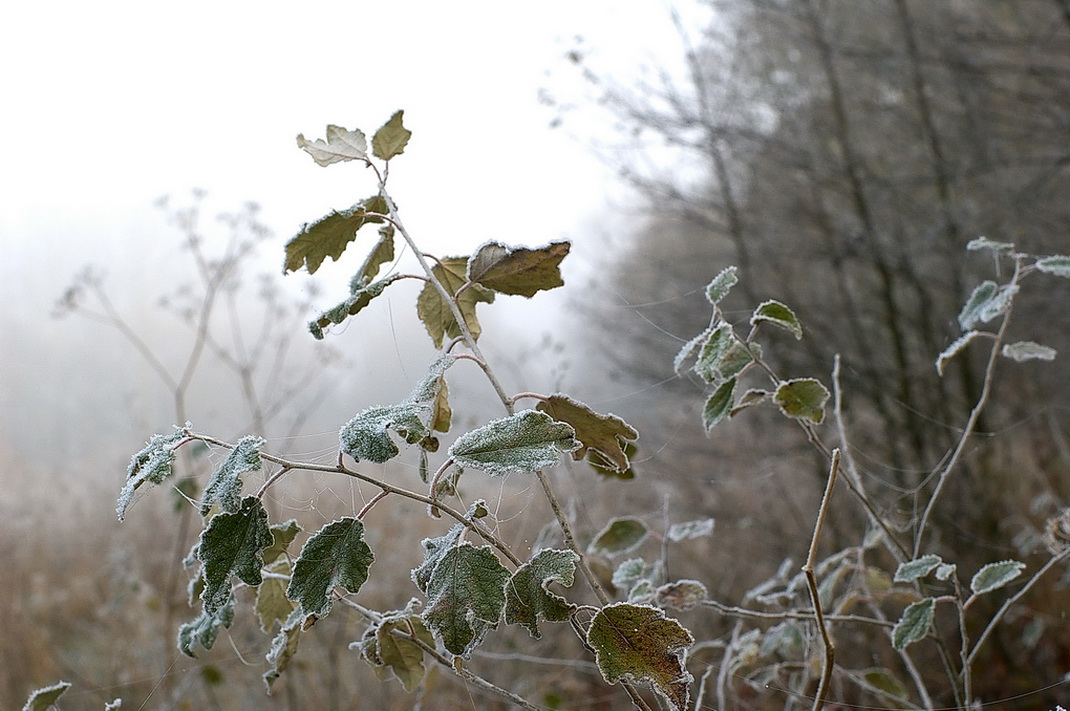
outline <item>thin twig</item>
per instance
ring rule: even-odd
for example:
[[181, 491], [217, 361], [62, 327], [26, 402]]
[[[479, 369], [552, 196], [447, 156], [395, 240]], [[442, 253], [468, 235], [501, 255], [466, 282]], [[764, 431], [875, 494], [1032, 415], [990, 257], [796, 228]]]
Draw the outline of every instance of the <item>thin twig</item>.
[[824, 525], [840, 462], [840, 449], [833, 449], [829, 475], [821, 503], [806, 562], [802, 569], [806, 576], [816, 619], [825, 651], [825, 655], [820, 683], [812, 707], [813, 711], [818, 711], [823, 707], [835, 661], [835, 646], [829, 634], [821, 604], [814, 566], [819, 539]]
[[[919, 555], [923, 539], [927, 529], [927, 523], [943, 490], [964, 452], [968, 441], [974, 433], [983, 411], [987, 404], [992, 388], [996, 365], [1011, 318], [1013, 306], [1013, 297], [1007, 301], [1006, 310], [992, 346], [985, 369], [981, 391], [950, 457], [938, 476], [937, 483], [926, 505], [915, 533], [914, 558]], [[1013, 288], [1017, 286], [1022, 274], [1022, 262], [1020, 256], [1015, 258], [1015, 266], [1013, 275], [1005, 288]]]

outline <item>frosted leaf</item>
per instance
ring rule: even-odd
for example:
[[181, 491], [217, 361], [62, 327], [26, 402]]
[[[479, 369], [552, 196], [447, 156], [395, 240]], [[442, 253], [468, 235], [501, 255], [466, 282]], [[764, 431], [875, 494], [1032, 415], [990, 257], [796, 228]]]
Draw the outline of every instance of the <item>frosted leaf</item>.
[[707, 329], [686, 343], [680, 350], [675, 357], [673, 362], [674, 372], [679, 373], [683, 365], [699, 346], [705, 342], [712, 332], [712, 329]]
[[1035, 264], [1036, 268], [1040, 271], [1062, 277], [1070, 277], [1070, 256], [1052, 256], [1040, 259]]
[[366, 460], [377, 463], [383, 463], [398, 455], [400, 451], [389, 435], [390, 430], [396, 431], [409, 445], [417, 443], [429, 434], [428, 426], [419, 417], [429, 409], [414, 402], [405, 402], [398, 405], [368, 408], [357, 415], [342, 428], [339, 434], [342, 451], [357, 461]]
[[942, 562], [941, 558], [937, 555], [933, 554], [929, 554], [919, 558], [899, 564], [893, 580], [899, 582], [911, 582], [926, 575], [939, 566]]
[[428, 605], [422, 616], [425, 624], [441, 638], [444, 647], [452, 654], [466, 656], [481, 640], [487, 630], [499, 623], [505, 603], [505, 584], [509, 577], [509, 571], [501, 564], [488, 546], [476, 548], [467, 542], [458, 546], [449, 548], [437, 563], [427, 585]]
[[201, 535], [198, 556], [203, 565], [203, 576], [205, 584], [201, 597], [206, 613], [211, 614], [224, 605], [231, 594], [231, 577], [235, 577], [250, 586], [257, 586], [262, 582], [263, 550], [272, 544], [274, 539], [267, 523], [268, 515], [260, 500], [253, 495], [242, 500], [237, 511], [220, 513], [213, 517]]
[[273, 639], [271, 647], [265, 658], [271, 668], [262, 675], [269, 695], [271, 694], [274, 683], [288, 667], [298, 648], [301, 635], [303, 631], [302, 623], [304, 616], [298, 607], [290, 616]]
[[674, 711], [682, 711], [688, 707], [689, 686], [693, 678], [683, 664], [685, 650], [695, 642], [693, 636], [674, 619], [666, 617], [663, 611], [653, 607], [619, 603], [603, 607], [593, 618], [587, 633], [587, 643], [595, 650], [597, 664], [605, 680], [613, 685], [623, 679], [649, 684]]
[[575, 552], [567, 550], [543, 549], [516, 570], [506, 585], [505, 620], [507, 624], [523, 624], [533, 638], [542, 637], [537, 624], [540, 618], [550, 621], [567, 621], [575, 607], [565, 599], [550, 590], [550, 584], [555, 581], [565, 587], [572, 587], [576, 565], [579, 558]]
[[999, 562], [987, 564], [978, 571], [971, 580], [970, 587], [974, 594], [981, 594], [995, 590], [1004, 586], [1014, 579], [1020, 576], [1025, 567], [1024, 563], [1014, 560], [1008, 560]]
[[652, 592], [656, 585], [660, 583], [664, 574], [660, 561], [650, 564], [639, 558], [625, 560], [617, 567], [612, 576], [612, 582], [614, 587], [629, 598], [633, 600], [636, 589], [643, 583], [648, 583]]
[[981, 323], [985, 323], [1006, 312], [1019, 289], [1018, 285], [1005, 285], [986, 303], [981, 305], [978, 315], [978, 318]]
[[941, 352], [936, 361], [936, 367], [939, 375], [943, 375], [946, 364], [949, 361], [967, 346], [971, 342], [975, 339], [981, 336], [989, 337], [991, 334], [974, 330], [970, 330], [957, 339]]
[[514, 295], [521, 295], [529, 298], [539, 291], [556, 288], [564, 284], [560, 271], [560, 263], [570, 251], [571, 243], [567, 241], [558, 241], [541, 248], [510, 247], [499, 242], [490, 242], [481, 246], [468, 262], [467, 275], [469, 280], [497, 292]]
[[737, 270], [736, 266], [729, 266], [720, 272], [707, 286], [705, 292], [707, 300], [714, 305], [718, 304], [728, 293], [732, 286], [738, 283]]
[[561, 393], [556, 393], [537, 405], [537, 410], [549, 414], [554, 420], [568, 424], [575, 429], [575, 438], [582, 444], [572, 454], [574, 460], [579, 460], [593, 451], [600, 455], [599, 462], [619, 473], [628, 471], [630, 464], [626, 449], [629, 442], [638, 438], [638, 432], [621, 418], [611, 414], [601, 414], [596, 412], [587, 405]]
[[1011, 252], [1014, 248], [1014, 244], [1009, 242], [1000, 242], [989, 239], [985, 237], [979, 237], [970, 241], [966, 247], [967, 251], [978, 251], [984, 249], [990, 250], [998, 254]]
[[575, 430], [569, 425], [558, 422], [545, 413], [532, 410], [527, 410], [509, 417], [493, 421], [458, 437], [449, 449], [449, 455], [460, 467], [480, 469], [493, 476], [499, 476], [511, 472], [531, 473], [556, 464], [560, 453], [569, 453], [582, 445], [574, 438]]
[[983, 322], [980, 317], [981, 311], [995, 296], [999, 288], [995, 281], [987, 280], [976, 286], [960, 312], [958, 319], [961, 329], [966, 330], [978, 324]]
[[365, 135], [358, 129], [350, 130], [334, 125], [328, 125], [326, 131], [327, 140], [319, 139], [310, 142], [300, 133], [297, 138], [297, 146], [307, 152], [319, 166], [327, 166], [335, 163], [356, 160], [367, 160], [367, 141]]
[[706, 588], [701, 582], [694, 580], [682, 580], [663, 585], [657, 588], [654, 594], [654, 602], [660, 607], [672, 607], [678, 609], [689, 609], [708, 597], [708, 592]]
[[819, 425], [824, 420], [824, 406], [831, 395], [825, 386], [817, 380], [812, 378], [802, 378], [781, 382], [775, 393], [773, 398], [784, 414], [791, 417], [810, 420]]
[[715, 523], [714, 518], [705, 518], [707, 519], [696, 520], [674, 524], [669, 527], [667, 534], [668, 539], [674, 542], [708, 536], [712, 533]]
[[168, 435], [153, 435], [146, 447], [133, 456], [127, 472], [127, 480], [119, 496], [116, 509], [119, 520], [122, 522], [135, 490], [147, 482], [158, 485], [173, 474], [173, 466], [175, 459], [175, 451], [190, 435], [188, 428], [181, 428]]
[[1001, 352], [1002, 356], [1009, 358], [1018, 362], [1035, 359], [1049, 361], [1054, 360], [1056, 353], [1055, 349], [1029, 341], [1023, 341], [1004, 345]]
[[200, 510], [202, 516], [206, 516], [214, 503], [218, 502], [224, 512], [235, 512], [241, 507], [240, 496], [242, 485], [239, 475], [252, 471], [260, 470], [262, 466], [259, 449], [266, 442], [263, 438], [256, 436], [247, 436], [239, 440], [222, 464], [213, 474], [203, 494]]
[[68, 682], [62, 681], [55, 684], [37, 689], [33, 691], [23, 707], [23, 711], [45, 711], [54, 705], [58, 700], [72, 685]]
[[231, 592], [224, 604], [211, 612], [204, 610], [196, 619], [181, 626], [177, 639], [179, 650], [185, 655], [192, 658], [196, 657], [193, 651], [194, 646], [198, 645], [207, 650], [211, 649], [218, 637], [221, 628], [229, 628], [233, 622], [235, 599]]
[[724, 323], [713, 330], [702, 346], [693, 369], [707, 383], [717, 382], [722, 378], [721, 371], [722, 361], [732, 346], [736, 341], [733, 329], [730, 324]]
[[775, 300], [769, 300], [759, 305], [755, 310], [750, 320], [751, 325], [756, 325], [765, 322], [773, 324], [792, 333], [797, 340], [802, 338], [803, 332], [801, 324], [793, 311], [783, 303]]
[[457, 545], [464, 530], [464, 526], [458, 523], [451, 528], [445, 535], [439, 537], [423, 539], [422, 543], [425, 553], [424, 561], [410, 572], [410, 576], [420, 591], [426, 593], [428, 584], [436, 566], [449, 549]]
[[304, 613], [324, 617], [330, 612], [333, 602], [331, 595], [334, 588], [341, 587], [351, 593], [356, 593], [367, 579], [370, 566], [376, 558], [364, 539], [364, 527], [362, 521], [353, 517], [343, 517], [324, 526], [306, 541], [296, 562], [286, 594], [288, 598], [299, 604]]
[[922, 639], [928, 635], [934, 616], [936, 599], [932, 598], [927, 598], [907, 606], [892, 632], [892, 642], [894, 648], [901, 651], [907, 646]]
[[707, 433], [728, 415], [732, 408], [734, 401], [734, 394], [737, 383], [737, 378], [733, 377], [720, 384], [708, 398], [704, 406], [702, 414], [703, 424]]

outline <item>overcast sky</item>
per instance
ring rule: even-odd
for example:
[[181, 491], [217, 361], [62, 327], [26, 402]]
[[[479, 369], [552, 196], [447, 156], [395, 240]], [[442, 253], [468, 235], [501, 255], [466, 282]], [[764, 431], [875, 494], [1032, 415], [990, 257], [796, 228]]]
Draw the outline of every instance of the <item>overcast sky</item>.
[[[458, 253], [491, 238], [529, 246], [568, 236], [600, 240], [622, 191], [584, 143], [606, 128], [572, 113], [560, 129], [549, 128], [556, 111], [538, 102], [541, 89], [571, 101], [585, 91], [567, 55], [580, 37], [593, 62], [625, 80], [643, 63], [666, 64], [677, 59], [679, 44], [669, 17], [670, 0], [623, 3], [607, 0], [547, 0], [537, 3], [411, 0], [284, 3], [192, 0], [179, 3], [64, 0], [52, 3], [18, 3], [6, 9], [0, 29], [0, 133], [4, 138], [0, 154], [0, 336], [0, 450], [11, 447], [12, 421], [49, 431], [43, 403], [27, 411], [21, 401], [78, 376], [69, 358], [93, 358], [83, 329], [47, 318], [50, 310], [81, 264], [105, 264], [113, 281], [135, 283], [142, 265], [168, 259], [176, 239], [152, 205], [159, 196], [204, 188], [217, 208], [233, 210], [249, 199], [261, 203], [263, 219], [277, 234], [271, 258], [281, 263], [281, 245], [303, 224], [375, 192], [367, 174], [352, 164], [321, 168], [296, 147], [295, 136], [321, 137], [328, 122], [371, 133], [399, 108], [414, 135], [405, 154], [392, 162], [391, 185], [410, 231], [427, 250]], [[76, 416], [80, 405], [77, 392], [63, 404], [68, 416]]]

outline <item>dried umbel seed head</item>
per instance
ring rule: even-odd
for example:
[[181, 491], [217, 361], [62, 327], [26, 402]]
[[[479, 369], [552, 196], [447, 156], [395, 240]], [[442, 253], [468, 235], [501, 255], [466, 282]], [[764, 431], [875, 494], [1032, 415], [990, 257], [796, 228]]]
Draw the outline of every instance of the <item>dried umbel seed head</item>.
[[1070, 508], [1066, 508], [1058, 515], [1048, 520], [1044, 537], [1045, 544], [1051, 553], [1057, 555], [1063, 552], [1070, 547]]

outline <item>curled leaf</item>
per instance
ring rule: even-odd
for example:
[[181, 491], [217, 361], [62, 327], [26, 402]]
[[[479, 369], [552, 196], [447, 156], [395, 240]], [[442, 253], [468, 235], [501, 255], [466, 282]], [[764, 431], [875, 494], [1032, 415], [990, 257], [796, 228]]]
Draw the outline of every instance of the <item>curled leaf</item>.
[[529, 298], [539, 291], [552, 289], [564, 285], [560, 272], [560, 263], [569, 252], [572, 245], [567, 241], [558, 241], [541, 248], [510, 247], [498, 242], [485, 243], [467, 263], [467, 276], [469, 280], [497, 292], [514, 295], [521, 295]]
[[572, 454], [574, 460], [580, 460], [592, 450], [600, 455], [599, 463], [618, 472], [626, 472], [631, 465], [624, 449], [628, 442], [638, 438], [638, 432], [621, 418], [611, 414], [599, 414], [587, 405], [561, 393], [556, 393], [537, 405], [537, 411], [548, 413], [554, 420], [570, 425], [575, 431], [575, 437], [581, 444]]
[[307, 152], [319, 166], [327, 166], [335, 163], [356, 160], [367, 160], [367, 142], [363, 133], [358, 129], [350, 130], [334, 125], [328, 125], [326, 131], [327, 140], [319, 139], [310, 142], [300, 133], [297, 138], [297, 146]]

